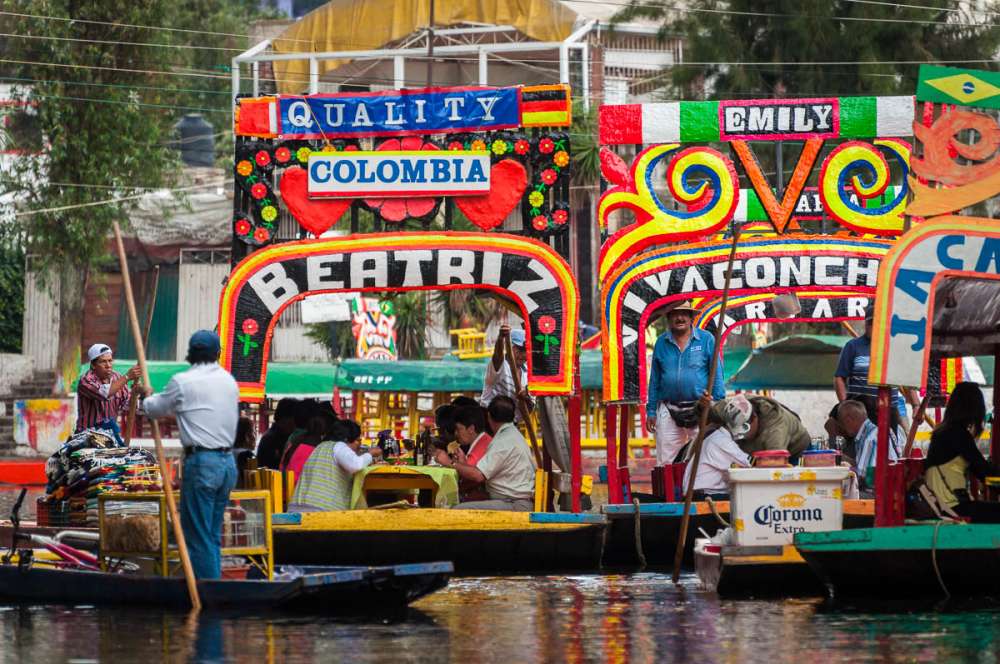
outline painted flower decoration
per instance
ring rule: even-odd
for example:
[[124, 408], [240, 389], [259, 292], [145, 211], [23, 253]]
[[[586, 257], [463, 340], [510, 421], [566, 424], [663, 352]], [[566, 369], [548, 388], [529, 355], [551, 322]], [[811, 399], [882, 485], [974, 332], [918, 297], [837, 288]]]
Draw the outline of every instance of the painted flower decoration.
[[547, 229], [548, 225], [548, 218], [544, 215], [536, 215], [532, 220], [532, 227], [539, 231], [543, 231]]
[[481, 139], [473, 140], [469, 148], [474, 151], [486, 151], [486, 143]]
[[557, 209], [552, 212], [552, 218], [554, 222], [559, 225], [564, 225], [568, 220], [569, 216], [567, 210], [563, 209]]
[[304, 146], [299, 148], [296, 152], [296, 158], [299, 162], [304, 163], [308, 161], [309, 156], [311, 153], [311, 149]]
[[[377, 213], [386, 221], [397, 223], [409, 218], [419, 218], [430, 214], [436, 206], [438, 199], [425, 197], [413, 198], [372, 198], [364, 199], [364, 204]], [[421, 137], [406, 137], [401, 139], [394, 138], [386, 140], [377, 147], [377, 151], [385, 151], [440, 150], [439, 146], [429, 142], [425, 142]]]
[[250, 161], [246, 160], [242, 160], [236, 165], [236, 170], [239, 175], [245, 177], [250, 175], [253, 171], [253, 165]]
[[254, 240], [260, 243], [265, 243], [269, 241], [270, 237], [270, 233], [267, 228], [259, 227], [254, 231], [253, 236]]
[[250, 192], [252, 197], [256, 199], [262, 199], [267, 195], [268, 191], [266, 186], [262, 183], [255, 183], [251, 188]]
[[504, 155], [508, 150], [508, 146], [506, 142], [502, 140], [498, 139], [493, 141], [491, 148], [493, 153], [499, 156]]
[[557, 167], [563, 168], [567, 166], [570, 162], [570, 158], [567, 152], [563, 150], [559, 150], [553, 157], [553, 161]]
[[552, 169], [545, 169], [540, 176], [541, 180], [547, 185], [551, 185], [555, 183], [558, 178], [558, 175], [556, 171]]
[[549, 138], [542, 138], [539, 142], [538, 146], [538, 150], [544, 154], [548, 154], [552, 153], [555, 148], [554, 142]]
[[283, 146], [276, 149], [275, 154], [275, 160], [280, 163], [284, 163], [288, 162], [291, 158], [291, 151], [286, 147]]
[[265, 150], [261, 150], [256, 153], [255, 158], [256, 163], [261, 167], [265, 167], [270, 164], [271, 160], [270, 154]]
[[451, 141], [447, 146], [449, 151], [460, 151], [464, 149], [463, 143], [459, 141]]
[[527, 154], [530, 148], [530, 144], [527, 140], [523, 139], [518, 139], [514, 144], [514, 152], [519, 155], [523, 155]]
[[541, 192], [537, 191], [533, 191], [528, 197], [528, 201], [530, 206], [536, 208], [540, 207], [544, 202], [544, 196]]
[[243, 332], [249, 335], [255, 335], [259, 330], [259, 324], [254, 318], [248, 318], [243, 321], [241, 328]]
[[546, 334], [551, 334], [556, 328], [556, 321], [552, 316], [546, 315], [539, 318], [538, 323], [538, 327], [540, 331]]
[[244, 236], [248, 234], [251, 230], [251, 226], [250, 222], [246, 219], [240, 219], [235, 222], [234, 228], [237, 235]]
[[276, 207], [272, 205], [268, 205], [261, 209], [260, 213], [262, 219], [266, 222], [272, 222], [277, 218], [278, 214]]

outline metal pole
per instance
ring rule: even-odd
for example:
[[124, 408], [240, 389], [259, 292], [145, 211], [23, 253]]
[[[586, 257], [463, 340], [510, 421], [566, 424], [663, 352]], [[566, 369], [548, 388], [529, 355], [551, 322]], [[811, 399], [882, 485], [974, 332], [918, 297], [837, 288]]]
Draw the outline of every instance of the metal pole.
[[571, 511], [578, 514], [581, 510], [582, 464], [581, 437], [581, 404], [582, 396], [579, 375], [579, 354], [577, 352], [574, 369], [574, 386], [573, 393], [568, 400], [568, 423], [570, 430], [571, 478]]
[[433, 65], [434, 43], [435, 4], [435, 0], [430, 0], [429, 5], [429, 25], [427, 31], [427, 54], [426, 85], [428, 88], [433, 86]]
[[[151, 418], [150, 422], [168, 510], [172, 524], [193, 611], [200, 611], [201, 603], [182, 528], [174, 496], [157, 420]], [[128, 312], [133, 336], [136, 344], [137, 360], [141, 370], [143, 384], [151, 385], [145, 357], [145, 353], [128, 270], [128, 264], [118, 223], [113, 221], [113, 229], [118, 252]]]
[[[678, 583], [690, 518], [690, 511], [693, 498], [694, 485], [708, 422], [708, 408], [703, 408], [701, 412], [698, 432], [694, 441], [688, 485], [685, 492], [685, 499], [679, 535], [675, 552], [674, 565], [672, 579], [674, 583]], [[733, 265], [741, 229], [736, 225], [733, 229], [733, 238], [730, 250], [722, 298], [714, 336], [715, 346], [706, 388], [706, 392], [710, 395], [713, 391], [716, 374], [722, 351], [722, 329], [725, 324], [725, 316], [728, 303]]]
[[[157, 296], [160, 266], [156, 265], [154, 269], [153, 283], [149, 300], [149, 307], [147, 314], [144, 328], [142, 346], [146, 348], [148, 344], [151, 327]], [[123, 439], [127, 447], [131, 440], [137, 410], [139, 391], [137, 387], [143, 383], [137, 383], [133, 388], [130, 398], [129, 407]]]

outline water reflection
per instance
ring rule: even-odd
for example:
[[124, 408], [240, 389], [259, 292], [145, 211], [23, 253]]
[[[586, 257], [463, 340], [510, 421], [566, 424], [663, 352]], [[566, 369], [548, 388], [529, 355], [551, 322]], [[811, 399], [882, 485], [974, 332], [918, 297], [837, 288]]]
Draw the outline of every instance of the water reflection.
[[876, 661], [995, 661], [1000, 643], [1000, 613], [991, 610], [899, 611], [860, 612], [811, 600], [723, 601], [699, 590], [690, 576], [677, 589], [665, 575], [640, 575], [456, 579], [445, 591], [422, 600], [404, 616], [378, 615], [336, 620], [325, 616], [268, 614], [249, 615], [205, 614], [190, 620], [186, 614], [144, 610], [118, 610], [89, 607], [32, 607], [0, 608], [0, 662], [46, 661], [155, 662], [298, 662], [331, 661], [454, 662], [497, 661], [507, 664], [524, 662], [609, 663], [697, 662]]

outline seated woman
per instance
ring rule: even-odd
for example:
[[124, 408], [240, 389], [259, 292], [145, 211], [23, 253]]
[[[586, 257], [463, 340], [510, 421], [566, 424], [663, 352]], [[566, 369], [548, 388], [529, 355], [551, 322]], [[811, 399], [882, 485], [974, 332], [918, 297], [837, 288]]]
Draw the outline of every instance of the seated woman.
[[[486, 422], [483, 409], [474, 401], [471, 405], [460, 406], [455, 410], [453, 418], [456, 438], [466, 457], [466, 463], [476, 466], [486, 453], [493, 438], [486, 432]], [[460, 497], [460, 502], [488, 500], [489, 497], [484, 483], [460, 477], [459, 483]]]
[[332, 440], [319, 444], [306, 461], [295, 487], [294, 493], [288, 508], [290, 512], [332, 511], [349, 509], [354, 475], [381, 457], [381, 449], [375, 447], [363, 454], [358, 454], [361, 443], [361, 431], [359, 425], [351, 420], [340, 420], [334, 424], [331, 433]]
[[961, 382], [956, 386], [947, 403], [943, 419], [933, 432], [925, 463], [924, 479], [927, 485], [934, 493], [938, 500], [958, 514], [980, 523], [1000, 523], [1000, 503], [976, 501], [969, 496], [967, 485], [970, 473], [982, 481], [986, 476], [999, 474], [995, 467], [987, 462], [976, 446], [976, 440], [983, 431], [986, 412], [984, 397], [978, 385], [971, 382]]

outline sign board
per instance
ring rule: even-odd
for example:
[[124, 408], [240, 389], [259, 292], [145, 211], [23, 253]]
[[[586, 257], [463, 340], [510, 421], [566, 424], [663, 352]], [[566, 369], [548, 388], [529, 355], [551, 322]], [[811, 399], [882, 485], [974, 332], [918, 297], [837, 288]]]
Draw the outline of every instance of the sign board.
[[485, 151], [449, 151], [429, 150], [395, 151], [371, 151], [313, 152], [308, 157], [308, 192], [310, 197], [350, 198], [373, 196], [384, 197], [428, 197], [485, 194], [489, 193], [491, 164], [489, 153]]
[[436, 88], [377, 92], [265, 97], [241, 100], [236, 122], [236, 134], [289, 139], [322, 139], [416, 135], [443, 133], [489, 131], [536, 126], [569, 126], [571, 122], [571, 103], [568, 85], [553, 85], [493, 88], [489, 87]]

